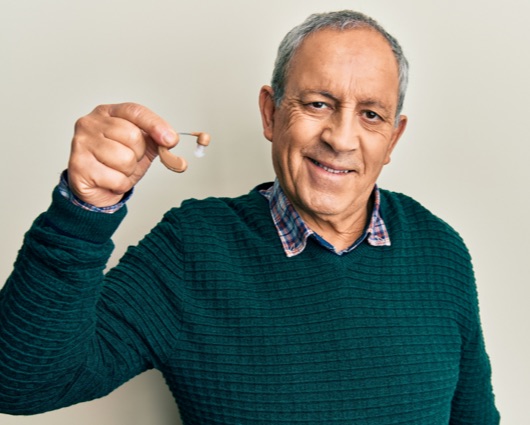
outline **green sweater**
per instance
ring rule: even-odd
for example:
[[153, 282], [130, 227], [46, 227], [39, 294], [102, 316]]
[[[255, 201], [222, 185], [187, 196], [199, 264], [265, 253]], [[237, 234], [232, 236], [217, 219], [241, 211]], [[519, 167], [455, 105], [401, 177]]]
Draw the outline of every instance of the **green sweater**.
[[15, 414], [33, 414], [104, 396], [127, 380], [152, 367], [161, 371], [179, 407], [185, 425], [389, 424], [418, 425], [457, 424], [499, 424], [490, 381], [490, 368], [482, 337], [475, 284], [469, 254], [457, 233], [408, 197], [382, 190], [381, 210], [393, 244], [387, 247], [374, 247], [365, 242], [349, 254], [339, 257], [310, 240], [304, 253], [287, 259], [270, 216], [267, 201], [255, 190], [236, 199], [191, 200], [168, 212], [160, 223], [107, 274], [102, 273], [112, 249], [111, 236], [125, 214], [125, 210], [112, 215], [92, 213], [69, 204], [56, 190], [50, 209], [39, 217], [27, 234], [13, 271], [0, 296], [0, 412]]

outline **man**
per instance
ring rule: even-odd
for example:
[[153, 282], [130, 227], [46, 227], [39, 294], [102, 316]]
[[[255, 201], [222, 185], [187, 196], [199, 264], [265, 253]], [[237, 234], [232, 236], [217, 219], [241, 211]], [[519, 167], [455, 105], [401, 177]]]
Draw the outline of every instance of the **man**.
[[54, 409], [105, 395], [129, 379], [150, 368], [160, 369], [177, 401], [184, 424], [332, 423], [343, 424], [497, 424], [499, 420], [492, 393], [489, 362], [482, 337], [475, 285], [468, 252], [456, 232], [408, 197], [379, 189], [375, 183], [408, 122], [401, 112], [406, 84], [407, 63], [398, 43], [370, 18], [351, 11], [313, 15], [287, 35], [280, 47], [271, 86], [262, 87], [259, 99], [264, 135], [271, 142], [276, 179], [236, 199], [218, 198], [187, 202], [167, 213], [163, 220], [106, 275], [102, 273], [112, 247], [109, 239], [125, 214], [124, 201], [156, 156], [157, 146], [174, 147], [178, 136], [166, 122], [145, 107], [133, 104], [101, 106], [77, 122], [68, 169], [47, 211], [37, 219], [27, 235], [13, 273], [1, 293], [2, 325], [0, 337], [0, 406], [3, 413], [28, 414]]

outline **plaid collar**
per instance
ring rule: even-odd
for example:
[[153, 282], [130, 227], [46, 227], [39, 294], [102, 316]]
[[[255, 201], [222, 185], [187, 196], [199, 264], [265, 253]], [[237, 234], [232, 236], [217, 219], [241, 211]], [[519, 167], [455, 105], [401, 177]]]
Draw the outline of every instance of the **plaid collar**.
[[283, 246], [285, 252], [288, 257], [292, 257], [301, 253], [306, 248], [308, 237], [313, 237], [324, 247], [338, 255], [342, 255], [352, 251], [365, 240], [372, 246], [390, 246], [390, 238], [385, 224], [380, 214], [380, 192], [376, 184], [373, 193], [374, 204], [370, 222], [361, 237], [348, 248], [338, 252], [332, 245], [308, 227], [292, 205], [281, 188], [277, 179], [276, 179], [273, 185], [266, 189], [259, 190], [261, 194], [268, 199], [271, 215]]

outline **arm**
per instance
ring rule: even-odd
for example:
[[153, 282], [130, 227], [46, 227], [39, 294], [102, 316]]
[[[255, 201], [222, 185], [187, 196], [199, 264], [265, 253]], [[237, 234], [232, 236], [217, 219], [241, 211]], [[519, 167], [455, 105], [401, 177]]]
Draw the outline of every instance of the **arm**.
[[494, 396], [491, 383], [491, 371], [490, 362], [484, 346], [484, 342], [481, 329], [479, 325], [471, 339], [464, 344], [461, 359], [459, 381], [453, 399], [452, 404], [451, 425], [498, 425], [500, 420], [500, 415], [495, 406]]
[[[113, 246], [110, 237], [125, 215], [125, 208], [114, 214], [92, 213], [71, 204], [55, 190], [49, 210], [40, 216], [27, 234], [13, 271], [0, 294], [0, 411], [15, 414], [31, 414], [53, 409], [104, 395], [126, 380], [151, 366], [152, 359], [136, 330], [123, 325], [124, 318], [102, 306], [103, 271]], [[176, 144], [177, 136], [167, 124], [150, 111], [137, 104], [101, 106], [77, 122], [69, 165], [69, 181], [71, 190], [84, 202], [101, 207], [114, 204], [142, 178], [155, 156], [157, 146]]]
[[[123, 217], [125, 210], [113, 215], [89, 213], [67, 203], [56, 190], [51, 208], [37, 219], [25, 237], [25, 241], [16, 261], [14, 270], [0, 293], [1, 326], [0, 331], [0, 410], [7, 413], [36, 413], [61, 407], [67, 401], [70, 381], [74, 381], [81, 369], [95, 331], [95, 308], [100, 291], [104, 268], [112, 249], [110, 236]], [[85, 377], [86, 383], [90, 383], [90, 378]]]
[[182, 257], [180, 251], [179, 234], [174, 225], [164, 221], [149, 233], [137, 247], [130, 248], [119, 264], [104, 276], [103, 269], [113, 245], [108, 238], [126, 212], [109, 215], [86, 211], [71, 204], [55, 191], [51, 208], [37, 219], [28, 233], [14, 272], [0, 295], [0, 312], [2, 320], [0, 331], [0, 411], [12, 414], [33, 414], [55, 409], [106, 395], [121, 384], [145, 370], [163, 365], [167, 356], [178, 341], [181, 319], [182, 301], [171, 282], [183, 280]]
[[468, 311], [468, 326], [469, 332], [465, 332], [465, 336], [462, 343], [459, 378], [452, 402], [450, 425], [499, 425], [500, 415], [496, 408], [491, 380], [491, 370], [490, 361], [485, 346], [480, 320], [477, 291], [475, 283], [473, 279], [469, 296]]

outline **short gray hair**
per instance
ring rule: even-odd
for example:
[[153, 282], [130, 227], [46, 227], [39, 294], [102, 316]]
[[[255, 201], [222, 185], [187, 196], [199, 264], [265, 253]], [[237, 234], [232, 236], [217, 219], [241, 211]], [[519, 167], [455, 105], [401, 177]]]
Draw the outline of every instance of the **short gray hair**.
[[398, 65], [399, 79], [399, 84], [398, 101], [396, 113], [396, 118], [401, 112], [403, 107], [408, 81], [408, 62], [397, 40], [392, 36], [380, 25], [373, 19], [361, 13], [349, 10], [342, 10], [328, 13], [312, 14], [301, 24], [292, 29], [284, 38], [279, 46], [274, 68], [271, 85], [274, 93], [274, 101], [278, 107], [283, 98], [286, 84], [288, 69], [294, 55], [306, 37], [315, 32], [325, 29], [345, 30], [364, 27], [372, 28], [382, 35], [388, 42], [393, 52]]

